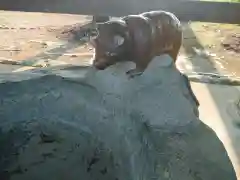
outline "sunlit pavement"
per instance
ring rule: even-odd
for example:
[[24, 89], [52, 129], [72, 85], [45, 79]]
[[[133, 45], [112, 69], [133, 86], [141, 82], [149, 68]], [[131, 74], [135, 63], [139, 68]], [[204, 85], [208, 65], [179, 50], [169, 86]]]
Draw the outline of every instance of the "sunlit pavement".
[[239, 142], [240, 134], [240, 128], [239, 126], [240, 118], [236, 104], [239, 98], [240, 94], [239, 89], [235, 87], [219, 85], [214, 85], [198, 83], [192, 83], [192, 87], [196, 95], [200, 102], [200, 119], [209, 126], [216, 132], [218, 136], [224, 144], [227, 151], [231, 159], [239, 180], [240, 176], [240, 146]]

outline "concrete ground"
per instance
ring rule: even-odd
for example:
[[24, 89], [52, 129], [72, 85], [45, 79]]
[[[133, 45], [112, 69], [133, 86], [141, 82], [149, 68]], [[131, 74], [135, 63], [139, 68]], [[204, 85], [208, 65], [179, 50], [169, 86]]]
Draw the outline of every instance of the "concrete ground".
[[[92, 48], [86, 44], [84, 45], [67, 41], [59, 36], [62, 26], [86, 22], [89, 18], [87, 17], [68, 15], [45, 14], [39, 13], [34, 14], [30, 13], [25, 14], [21, 13], [4, 12], [0, 12], [0, 32], [2, 38], [0, 40], [0, 62], [1, 80], [17, 79], [20, 77], [14, 77], [5, 76], [6, 73], [17, 71], [25, 71], [31, 69], [42, 67], [50, 67], [64, 64], [85, 65], [89, 64], [89, 59], [92, 54]], [[215, 130], [217, 134], [224, 144], [234, 165], [236, 171], [240, 180], [240, 144], [238, 141], [240, 134], [240, 119], [238, 109], [236, 104], [239, 98], [239, 87], [235, 87], [219, 85], [212, 85], [200, 83], [192, 83], [193, 89], [200, 102], [200, 114], [201, 120]], [[217, 35], [213, 33], [216, 29], [220, 29], [218, 25], [214, 25], [208, 24], [208, 33], [202, 31], [207, 26], [203, 24], [193, 24], [189, 26], [186, 24], [185, 39], [178, 63], [178, 67], [182, 70], [188, 72], [210, 72], [222, 74], [229, 74], [238, 76], [239, 74], [236, 67], [239, 67], [239, 55], [227, 51], [223, 53], [218, 41], [214, 40], [216, 45], [206, 50], [206, 46], [214, 42], [209, 39], [211, 35], [213, 40], [217, 36], [221, 37], [217, 30]], [[223, 61], [227, 62], [231, 58], [232, 65], [224, 65]], [[10, 65], [17, 61], [22, 65]], [[204, 40], [209, 42], [202, 46]], [[204, 39], [202, 34], [207, 34]], [[239, 32], [237, 28], [234, 32]]]
[[239, 142], [240, 132], [239, 125], [240, 119], [238, 106], [237, 108], [236, 103], [239, 99], [239, 89], [236, 87], [225, 86], [219, 85], [213, 85], [197, 83], [191, 83], [193, 90], [200, 102], [200, 119], [205, 123], [215, 130], [215, 131], [224, 144], [226, 149], [228, 152], [234, 166], [236, 172], [239, 180], [240, 176], [240, 169], [239, 167], [240, 163], [240, 146]]

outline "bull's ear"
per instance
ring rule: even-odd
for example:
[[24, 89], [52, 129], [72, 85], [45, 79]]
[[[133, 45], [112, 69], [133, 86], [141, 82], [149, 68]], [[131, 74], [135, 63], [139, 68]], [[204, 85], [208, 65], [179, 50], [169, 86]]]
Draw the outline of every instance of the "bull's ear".
[[124, 37], [123, 37], [119, 35], [115, 35], [114, 38], [114, 43], [116, 46], [120, 46], [123, 45], [124, 41], [125, 41]]

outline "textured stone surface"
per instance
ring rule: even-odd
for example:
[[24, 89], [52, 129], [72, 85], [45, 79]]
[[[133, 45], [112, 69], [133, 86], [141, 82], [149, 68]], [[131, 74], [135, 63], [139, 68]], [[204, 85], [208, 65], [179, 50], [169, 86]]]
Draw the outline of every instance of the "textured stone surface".
[[210, 180], [214, 179], [223, 180], [232, 180], [236, 179], [231, 163], [222, 144], [214, 132], [199, 120], [195, 115], [196, 105], [191, 98], [183, 78], [174, 66], [168, 56], [162, 56], [155, 59], [141, 76], [130, 79], [124, 74], [133, 64], [118, 64], [104, 71], [97, 72], [91, 68], [86, 71], [75, 70], [76, 74], [80, 73], [79, 77], [74, 76], [71, 71], [52, 71], [53, 75], [48, 75], [34, 79], [17, 82], [0, 83], [0, 99], [1, 103], [0, 110], [0, 159], [1, 179], [22, 180], [29, 180], [33, 179], [40, 180], [46, 179], [57, 180], [61, 179], [118, 180], [149, 179], [170, 180]]

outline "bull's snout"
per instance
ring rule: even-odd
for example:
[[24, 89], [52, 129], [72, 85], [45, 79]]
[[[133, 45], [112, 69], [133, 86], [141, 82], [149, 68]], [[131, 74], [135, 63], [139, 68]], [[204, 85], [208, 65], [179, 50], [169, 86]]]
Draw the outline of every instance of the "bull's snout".
[[115, 64], [115, 61], [111, 60], [113, 59], [105, 58], [101, 58], [99, 59], [94, 59], [93, 61], [93, 65], [96, 69], [101, 70], [103, 70], [112, 65]]

